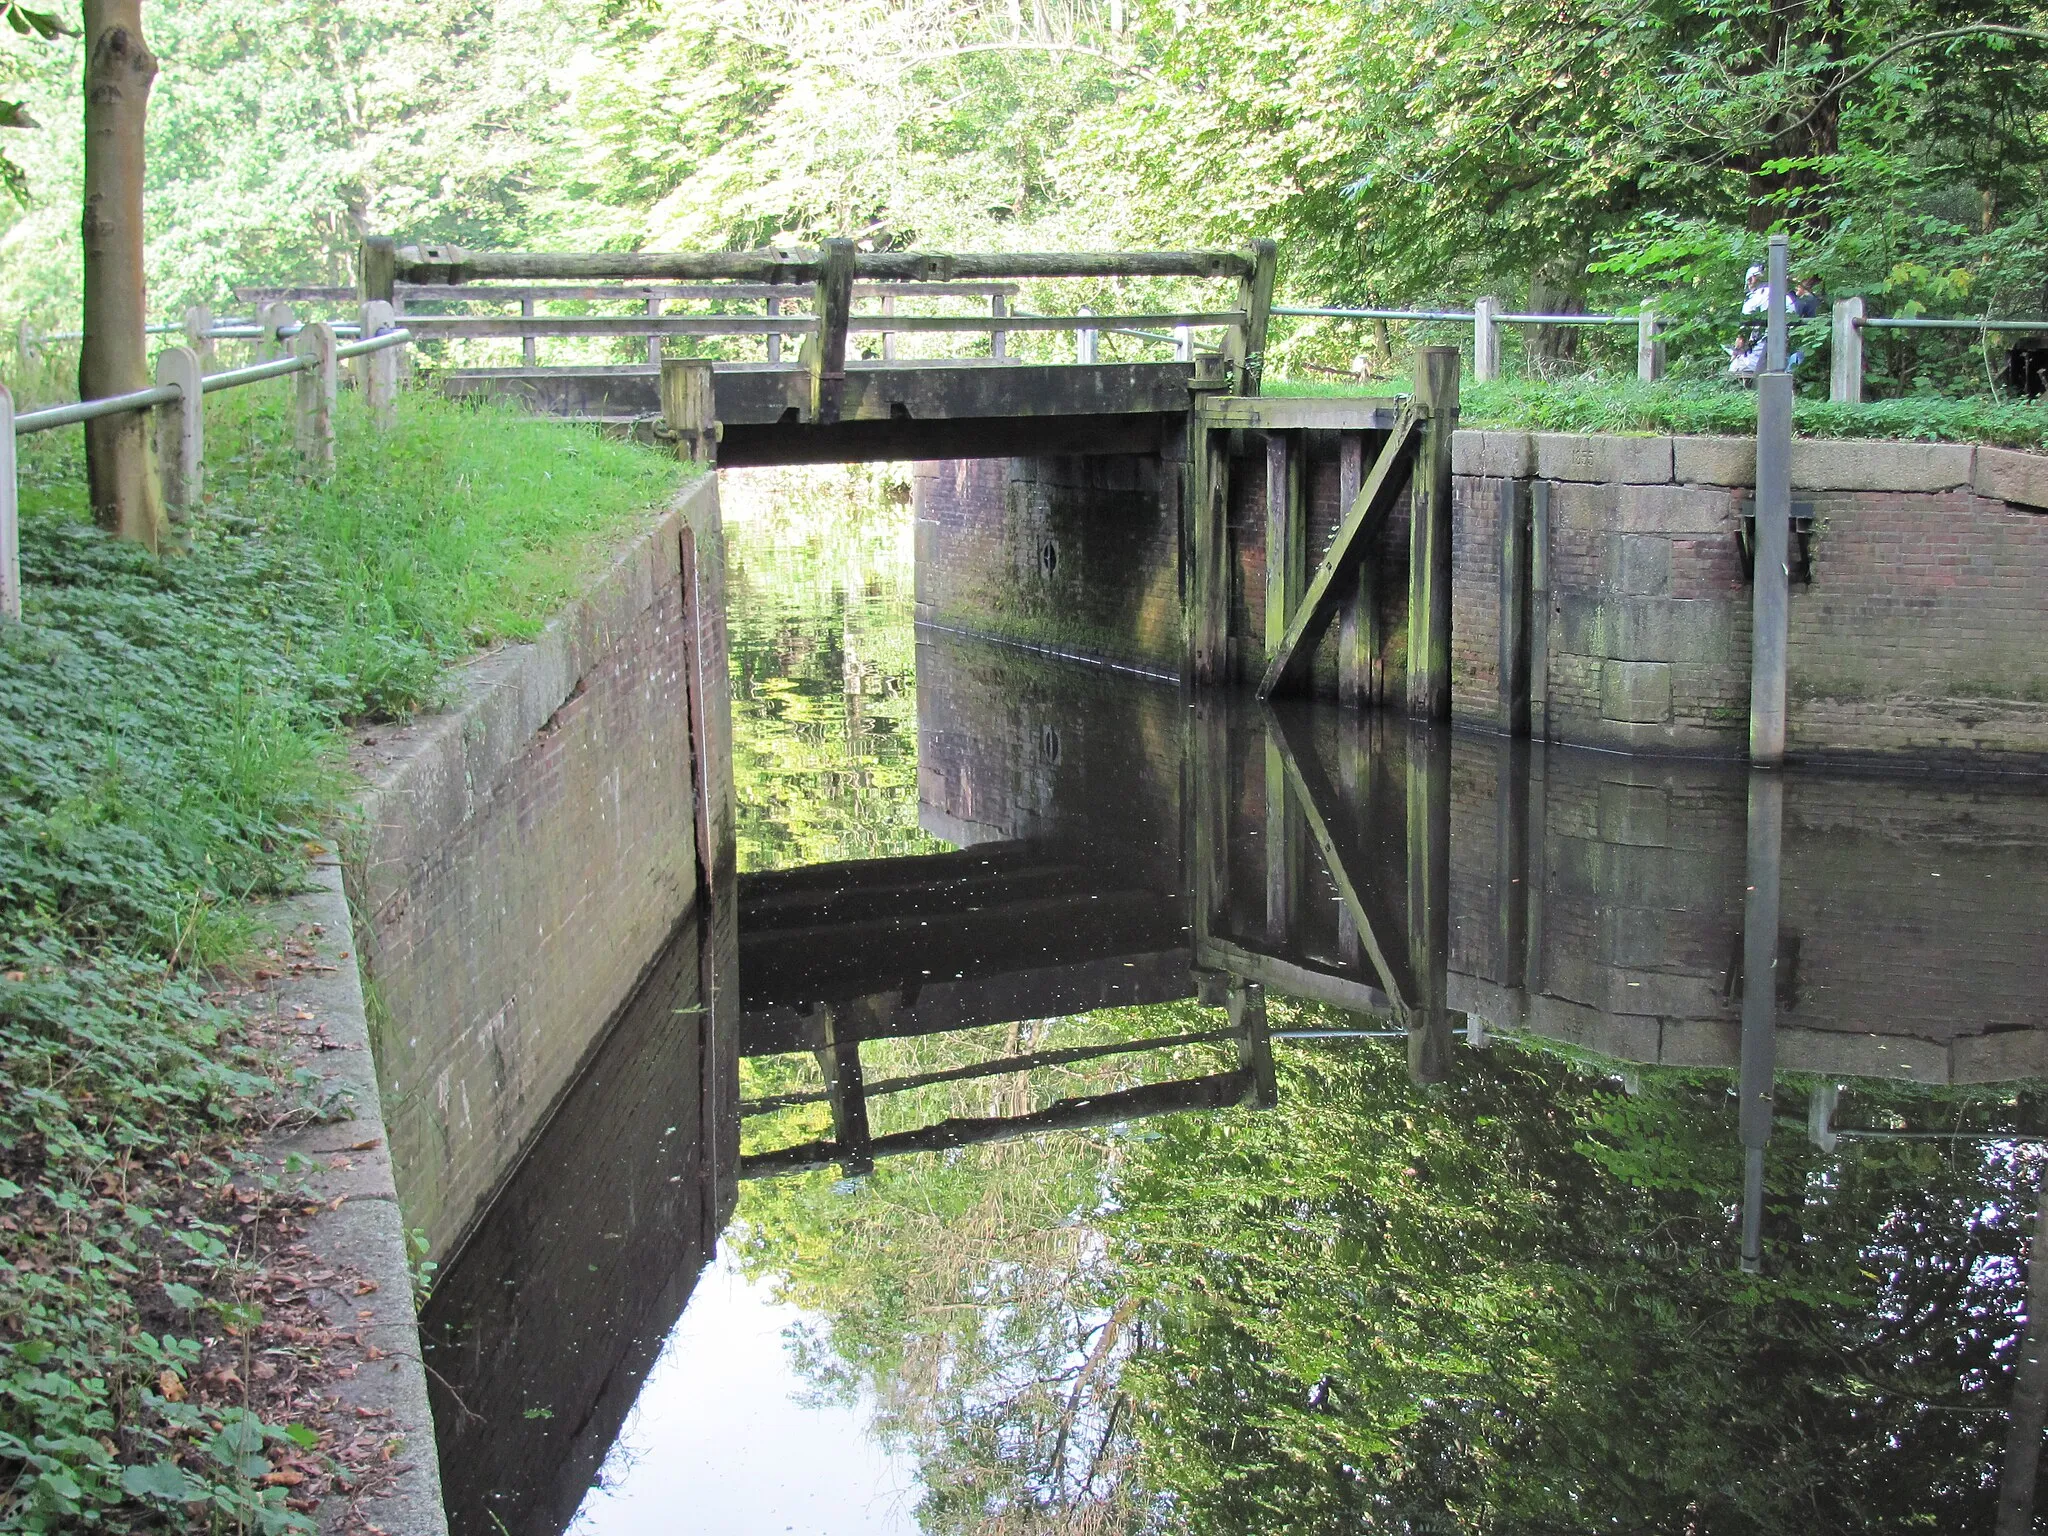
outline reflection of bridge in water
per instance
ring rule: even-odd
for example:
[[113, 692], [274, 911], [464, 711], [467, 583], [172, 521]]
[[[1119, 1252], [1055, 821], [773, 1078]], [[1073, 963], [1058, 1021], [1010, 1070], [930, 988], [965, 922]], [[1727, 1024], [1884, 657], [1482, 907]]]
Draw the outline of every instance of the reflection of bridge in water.
[[[2048, 809], [2037, 798], [1987, 787], [1750, 773], [1725, 764], [1628, 758], [1436, 733], [1379, 717], [1186, 696], [1142, 681], [1046, 664], [1004, 648], [932, 636], [919, 643], [921, 815], [963, 852], [741, 877], [742, 1053], [817, 1052], [836, 1126], [833, 1139], [743, 1160], [743, 1177], [836, 1161], [858, 1169], [878, 1155], [1257, 1096], [1268, 990], [1343, 1009], [1361, 1033], [1405, 1034], [1413, 1078], [1441, 1082], [1456, 1050], [1509, 1034], [1602, 1054], [1622, 1064], [1739, 1070], [1752, 1153], [1770, 1133], [1775, 1072], [1962, 1086], [2034, 1076], [2048, 1066], [2048, 967], [2031, 925], [2048, 900]], [[1229, 1006], [1219, 1028], [1242, 1043], [1237, 1073], [1148, 1089], [1125, 1102], [1075, 1101], [1015, 1123], [957, 1123], [872, 1140], [859, 1043], [1180, 997]], [[1814, 1134], [1828, 1136], [1840, 1112], [1827, 1085], [1812, 1106]], [[1769, 973], [1777, 984], [1759, 993], [1744, 977]]]

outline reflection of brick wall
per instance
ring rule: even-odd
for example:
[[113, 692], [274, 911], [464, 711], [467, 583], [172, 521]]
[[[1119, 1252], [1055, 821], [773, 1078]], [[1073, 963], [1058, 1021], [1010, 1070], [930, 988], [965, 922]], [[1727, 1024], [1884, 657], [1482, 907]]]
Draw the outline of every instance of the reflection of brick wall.
[[[700, 522], [700, 560], [716, 557], [716, 498], [708, 484], [641, 541], [536, 645], [509, 648], [469, 669], [462, 707], [387, 734], [361, 765], [372, 780], [366, 844], [350, 861], [350, 895], [366, 919], [357, 928], [380, 1013], [374, 1047], [407, 1226], [424, 1228], [443, 1256], [455, 1245], [531, 1138], [663, 939], [691, 906], [697, 885], [687, 674], [691, 651], [678, 572], [684, 520]], [[713, 734], [722, 732], [723, 648], [707, 659]], [[713, 810], [714, 841], [730, 846], [723, 801]], [[722, 621], [704, 615], [706, 626], [722, 640]]]
[[1165, 455], [1056, 456], [917, 464], [913, 476], [917, 545], [917, 614], [919, 621], [1179, 676], [1183, 646], [1180, 583], [1180, 464], [1171, 451]]

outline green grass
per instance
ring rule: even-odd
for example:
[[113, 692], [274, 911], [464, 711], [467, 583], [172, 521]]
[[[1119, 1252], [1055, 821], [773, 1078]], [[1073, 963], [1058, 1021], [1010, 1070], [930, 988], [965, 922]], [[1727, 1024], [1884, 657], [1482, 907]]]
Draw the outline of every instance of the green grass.
[[[1546, 383], [1527, 381], [1465, 382], [1461, 389], [1461, 424], [1472, 427], [1522, 428], [1554, 431], [1696, 435], [1752, 435], [1755, 429], [1755, 392], [1721, 384], [1677, 381], [1646, 385], [1632, 378], [1588, 378]], [[2048, 449], [2048, 402], [1971, 399], [1919, 395], [1848, 405], [1804, 396], [1795, 403], [1795, 427], [1800, 435], [1819, 438], [1866, 438], [1976, 443], [2037, 450]], [[1411, 387], [1405, 378], [1357, 386], [1335, 382], [1276, 380], [1265, 386], [1271, 394], [1323, 396], [1402, 394]]]
[[[234, 1460], [201, 1455], [152, 1386], [189, 1366], [199, 1315], [170, 1328], [160, 1280], [168, 1272], [204, 1291], [234, 1269], [193, 1188], [223, 1178], [266, 1103], [291, 1087], [205, 993], [206, 968], [233, 960], [255, 934], [252, 904], [296, 886], [307, 850], [349, 793], [339, 750], [348, 721], [404, 714], [436, 700], [447, 665], [496, 640], [527, 637], [677, 484], [674, 460], [561, 424], [409, 394], [394, 432], [374, 434], [346, 397], [340, 410], [337, 473], [318, 485], [296, 476], [283, 388], [259, 387], [210, 399], [207, 503], [185, 531], [190, 548], [161, 560], [101, 535], [88, 521], [76, 430], [22, 440], [24, 623], [0, 630], [0, 1258], [0, 1529], [67, 1529], [99, 1510], [118, 1527], [156, 1507], [175, 1528], [279, 1528], [286, 1515], [235, 1481]], [[186, 1487], [213, 1489], [213, 1512], [193, 1527], [159, 1461], [185, 1446]]]

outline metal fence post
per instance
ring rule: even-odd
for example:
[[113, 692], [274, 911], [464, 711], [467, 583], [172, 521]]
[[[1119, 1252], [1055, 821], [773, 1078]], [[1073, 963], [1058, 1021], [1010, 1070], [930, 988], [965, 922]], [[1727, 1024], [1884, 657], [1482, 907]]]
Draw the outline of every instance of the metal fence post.
[[1498, 379], [1500, 368], [1498, 316], [1501, 309], [1500, 301], [1491, 297], [1475, 298], [1473, 309], [1474, 337], [1474, 382], [1491, 382]]
[[211, 334], [215, 323], [214, 313], [210, 305], [189, 306], [184, 313], [184, 328], [187, 345], [199, 359], [202, 372], [211, 372], [217, 360], [215, 342]]
[[4, 385], [0, 385], [0, 621], [17, 622], [21, 619], [21, 591], [19, 557], [18, 486], [13, 396]]
[[1192, 326], [1180, 324], [1174, 327], [1175, 347], [1175, 360], [1181, 362], [1192, 362], [1194, 358], [1194, 335]]
[[292, 355], [310, 360], [312, 365], [296, 376], [297, 392], [296, 446], [303, 467], [314, 472], [332, 471], [335, 463], [333, 414], [338, 378], [335, 338], [331, 327], [322, 321], [308, 324], [292, 342]]
[[1832, 312], [1830, 399], [1836, 402], [1859, 403], [1863, 397], [1863, 334], [1861, 323], [1865, 315], [1865, 300], [1859, 296], [1835, 301]]
[[1753, 606], [1751, 674], [1750, 752], [1753, 763], [1769, 766], [1782, 763], [1786, 746], [1787, 651], [1789, 612], [1790, 461], [1793, 427], [1793, 379], [1786, 367], [1784, 296], [1786, 292], [1787, 244], [1784, 236], [1773, 236], [1770, 243], [1766, 371], [1757, 378], [1758, 411], [1752, 596]]
[[1646, 383], [1658, 382], [1663, 375], [1665, 363], [1665, 347], [1658, 334], [1658, 317], [1654, 299], [1643, 299], [1638, 310], [1637, 371], [1639, 381]]
[[183, 523], [201, 500], [203, 485], [203, 427], [202, 382], [205, 372], [199, 353], [192, 347], [166, 347], [156, 356], [155, 383], [177, 387], [180, 400], [156, 406], [156, 449], [164, 503], [173, 523]]
[[[400, 347], [362, 354], [357, 359], [358, 379], [373, 425], [380, 430], [388, 430], [394, 423]], [[392, 304], [379, 300], [371, 300], [361, 305], [360, 336], [367, 340], [394, 328], [396, 318]]]
[[[1077, 361], [1082, 364], [1094, 365], [1097, 361], [1099, 331], [1090, 326], [1076, 331], [1077, 345]], [[1091, 315], [1093, 310], [1083, 309], [1078, 312], [1083, 316]]]
[[[1004, 360], [1007, 356], [1008, 330], [997, 328], [990, 331], [991, 359]], [[1002, 319], [1008, 312], [1006, 297], [1001, 292], [990, 295], [990, 314], [993, 319]]]
[[[647, 358], [650, 365], [659, 371], [663, 354], [663, 338], [658, 334], [650, 334], [647, 341]], [[657, 295], [648, 297], [645, 306], [647, 315], [651, 318], [659, 318], [662, 313], [663, 300]]]

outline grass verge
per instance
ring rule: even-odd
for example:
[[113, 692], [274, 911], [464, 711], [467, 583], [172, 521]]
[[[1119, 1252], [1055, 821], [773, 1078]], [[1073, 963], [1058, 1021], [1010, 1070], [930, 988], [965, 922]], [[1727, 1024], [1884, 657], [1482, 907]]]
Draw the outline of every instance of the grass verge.
[[[1749, 436], [1755, 432], [1756, 398], [1754, 391], [1719, 384], [1679, 381], [1645, 384], [1633, 378], [1586, 378], [1546, 383], [1530, 381], [1465, 382], [1461, 388], [1461, 424], [1467, 427], [1532, 429], [1563, 432]], [[2036, 450], [2048, 449], [2048, 401], [1996, 401], [1918, 395], [1850, 405], [1805, 396], [1795, 402], [1795, 430], [1805, 437], [1885, 439], [1972, 443]], [[1404, 378], [1356, 386], [1337, 382], [1275, 380], [1265, 387], [1272, 394], [1327, 396], [1404, 394], [1411, 386]]]
[[348, 397], [339, 412], [338, 472], [320, 485], [296, 477], [284, 388], [255, 387], [209, 401], [208, 501], [189, 526], [189, 551], [160, 561], [90, 526], [75, 430], [22, 439], [24, 622], [0, 632], [0, 1484], [0, 1529], [309, 1529], [277, 1460], [310, 1449], [305, 1427], [269, 1422], [200, 1369], [205, 1350], [254, 1330], [247, 1246], [229, 1185], [247, 1143], [286, 1117], [319, 1113], [212, 986], [257, 935], [253, 904], [295, 887], [313, 841], [349, 791], [338, 748], [347, 722], [406, 714], [436, 701], [446, 665], [499, 639], [527, 637], [675, 486], [673, 460], [557, 423], [410, 394], [392, 433], [374, 434]]

